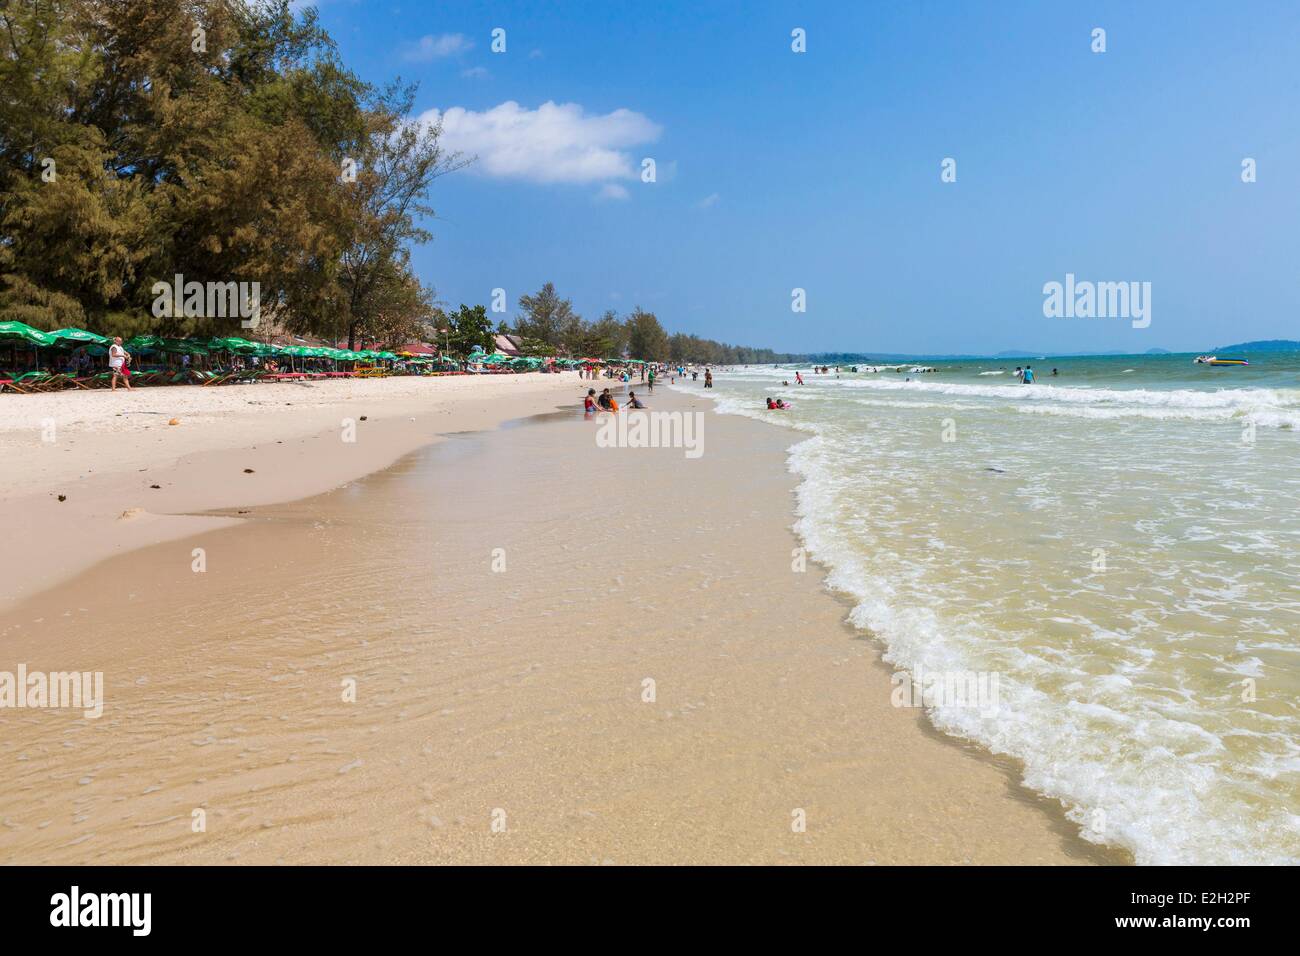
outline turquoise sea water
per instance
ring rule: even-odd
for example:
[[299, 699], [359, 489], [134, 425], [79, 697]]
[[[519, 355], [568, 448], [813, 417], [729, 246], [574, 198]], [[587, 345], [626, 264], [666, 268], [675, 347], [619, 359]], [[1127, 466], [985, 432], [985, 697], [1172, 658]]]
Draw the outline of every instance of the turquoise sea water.
[[[1191, 355], [1029, 359], [1039, 382], [1021, 386], [1011, 372], [1026, 360], [927, 362], [819, 375], [800, 365], [806, 385], [795, 385], [793, 368], [730, 368], [715, 375], [718, 410], [794, 426], [808, 435], [791, 450], [790, 466], [800, 477], [797, 528], [813, 557], [830, 567], [830, 584], [854, 599], [853, 623], [877, 636], [893, 664], [914, 672], [995, 673], [1000, 678], [997, 713], [941, 703], [930, 710], [937, 727], [1023, 761], [1025, 784], [1062, 802], [1087, 839], [1129, 848], [1140, 863], [1297, 863], [1300, 853], [1300, 353], [1257, 354], [1248, 369], [1196, 366]], [[787, 412], [766, 411], [767, 395], [793, 403]]]

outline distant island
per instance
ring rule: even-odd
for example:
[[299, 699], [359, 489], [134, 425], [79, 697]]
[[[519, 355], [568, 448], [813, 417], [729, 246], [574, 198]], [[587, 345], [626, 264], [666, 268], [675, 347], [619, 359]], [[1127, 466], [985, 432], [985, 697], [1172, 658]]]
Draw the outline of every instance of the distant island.
[[1221, 352], [1273, 352], [1300, 351], [1300, 341], [1292, 340], [1276, 339], [1274, 340], [1261, 340], [1221, 346], [1212, 351]]

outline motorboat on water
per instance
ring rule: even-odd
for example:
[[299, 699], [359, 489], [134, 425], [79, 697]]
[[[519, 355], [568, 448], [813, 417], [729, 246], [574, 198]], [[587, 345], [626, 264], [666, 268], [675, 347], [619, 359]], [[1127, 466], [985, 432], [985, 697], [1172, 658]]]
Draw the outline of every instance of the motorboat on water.
[[1204, 364], [1214, 366], [1247, 366], [1250, 364], [1248, 360], [1242, 359], [1221, 359], [1213, 355], [1200, 355], [1194, 359], [1195, 364]]

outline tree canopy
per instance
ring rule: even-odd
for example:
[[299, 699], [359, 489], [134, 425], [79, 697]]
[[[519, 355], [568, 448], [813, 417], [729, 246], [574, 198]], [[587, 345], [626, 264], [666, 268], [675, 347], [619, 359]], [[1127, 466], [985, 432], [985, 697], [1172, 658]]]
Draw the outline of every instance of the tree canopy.
[[0, 5], [0, 316], [45, 328], [82, 324], [125, 334], [146, 330], [171, 335], [230, 329], [230, 319], [152, 315], [153, 285], [181, 275], [189, 282], [259, 282], [262, 313], [286, 329], [333, 337], [402, 338], [432, 316], [432, 292], [421, 287], [409, 264], [409, 246], [429, 238], [416, 222], [433, 211], [426, 205], [433, 180], [463, 163], [440, 148], [440, 129], [411, 122], [412, 87], [373, 88], [344, 66], [312, 7], [295, 14], [287, 0], [148, 0], [8, 0]]

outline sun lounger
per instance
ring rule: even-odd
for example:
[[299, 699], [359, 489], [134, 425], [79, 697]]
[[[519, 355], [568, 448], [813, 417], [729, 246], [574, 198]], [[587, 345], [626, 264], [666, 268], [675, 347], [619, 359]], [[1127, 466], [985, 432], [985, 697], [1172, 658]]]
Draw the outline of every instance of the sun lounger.
[[25, 393], [39, 392], [51, 390], [47, 387], [53, 377], [50, 373], [43, 371], [30, 371], [12, 379], [10, 387], [17, 391]]

